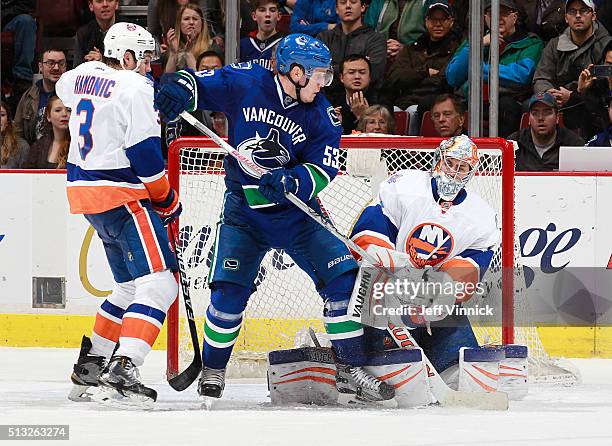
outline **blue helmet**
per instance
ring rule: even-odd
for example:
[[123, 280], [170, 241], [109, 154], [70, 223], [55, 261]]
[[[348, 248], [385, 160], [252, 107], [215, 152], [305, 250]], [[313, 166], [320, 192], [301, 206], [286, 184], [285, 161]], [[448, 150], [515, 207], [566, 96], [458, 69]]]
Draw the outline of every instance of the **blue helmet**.
[[325, 82], [326, 86], [330, 85], [333, 78], [333, 72], [331, 69], [331, 54], [328, 48], [324, 43], [317, 39], [308, 35], [296, 33], [288, 35], [281, 40], [277, 46], [276, 53], [276, 66], [280, 74], [288, 74], [291, 69], [294, 65], [298, 65], [303, 68], [307, 78], [311, 77], [315, 69], [319, 68], [323, 68], [327, 70], [328, 75]]

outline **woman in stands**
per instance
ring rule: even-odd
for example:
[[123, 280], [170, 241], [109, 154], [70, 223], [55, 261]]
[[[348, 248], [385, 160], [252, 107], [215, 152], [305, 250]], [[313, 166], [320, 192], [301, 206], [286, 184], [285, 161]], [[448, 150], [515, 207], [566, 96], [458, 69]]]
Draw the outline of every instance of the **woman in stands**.
[[221, 51], [217, 44], [212, 41], [207, 22], [204, 17], [202, 9], [197, 5], [188, 3], [179, 10], [174, 28], [172, 28], [167, 32], [166, 37], [168, 45], [167, 58], [165, 69], [166, 72], [174, 72], [181, 69], [188, 68], [196, 69], [196, 61], [199, 55], [208, 50]]
[[19, 168], [25, 159], [29, 150], [29, 144], [23, 139], [18, 137], [16, 134], [11, 113], [9, 108], [5, 102], [0, 102], [0, 120], [1, 138], [0, 161], [0, 168], [14, 169]]
[[396, 126], [394, 117], [385, 106], [379, 105], [372, 105], [365, 110], [359, 120], [357, 126], [357, 133], [366, 133], [395, 134]]
[[70, 112], [57, 96], [52, 96], [49, 100], [44, 112], [44, 119], [43, 136], [31, 146], [27, 159], [21, 167], [31, 169], [61, 169], [65, 168], [68, 151], [70, 143], [70, 136], [68, 128], [68, 124]]

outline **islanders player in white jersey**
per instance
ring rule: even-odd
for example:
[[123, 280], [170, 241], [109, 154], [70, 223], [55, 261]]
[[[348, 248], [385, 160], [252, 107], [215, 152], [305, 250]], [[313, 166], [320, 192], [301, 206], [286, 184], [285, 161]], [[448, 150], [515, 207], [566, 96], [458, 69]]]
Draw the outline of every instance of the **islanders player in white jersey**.
[[280, 40], [276, 52], [277, 75], [256, 64], [246, 63], [234, 64], [215, 71], [194, 72], [187, 70], [170, 75], [163, 84], [155, 102], [165, 117], [171, 120], [184, 110], [211, 109], [225, 112], [229, 123], [229, 143], [267, 172], [260, 180], [257, 174], [231, 157], [224, 159], [226, 191], [222, 216], [216, 233], [215, 256], [211, 269], [211, 302], [207, 310], [204, 329], [203, 368], [197, 392], [204, 397], [221, 397], [224, 387], [225, 369], [238, 335], [248, 300], [254, 289], [254, 282], [262, 259], [270, 248], [284, 249], [312, 279], [324, 301], [325, 322], [339, 363], [337, 381], [339, 390], [370, 401], [388, 400], [394, 396], [394, 387], [378, 380], [363, 369], [366, 360], [362, 325], [348, 320], [347, 309], [358, 266], [345, 245], [286, 200], [285, 193], [290, 192], [318, 211], [316, 196], [336, 176], [339, 166], [339, 144], [342, 128], [333, 108], [319, 91], [332, 80], [330, 49], [315, 38], [301, 34], [292, 34]]
[[[113, 291], [100, 305], [90, 339], [84, 335], [79, 357], [71, 377], [76, 387], [69, 397], [74, 400], [95, 400], [114, 405], [150, 406], [156, 399], [156, 391], [141, 384], [137, 369], [144, 361], [159, 333], [169, 307], [177, 295], [177, 285], [172, 271], [176, 269], [176, 262], [164, 226], [179, 214], [181, 209], [178, 196], [169, 185], [161, 152], [159, 116], [153, 105], [154, 92], [151, 81], [136, 72], [124, 68], [124, 54], [130, 50], [138, 61], [144, 60], [146, 52], [155, 50], [154, 38], [142, 27], [129, 23], [118, 23], [109, 28], [104, 41], [104, 63], [95, 61], [84, 63], [63, 75], [56, 85], [57, 94], [72, 112], [69, 124], [71, 143], [67, 163], [67, 192], [71, 213], [82, 214], [94, 228], [102, 241], [115, 283]], [[87, 387], [99, 385], [99, 391], [93, 392]]]
[[[464, 188], [476, 171], [479, 162], [478, 149], [472, 140], [464, 135], [444, 140], [436, 150], [431, 171], [405, 170], [397, 172], [381, 184], [377, 200], [362, 212], [351, 231], [351, 239], [379, 259], [384, 266], [395, 269], [408, 268], [415, 278], [421, 279], [423, 275], [419, 270], [427, 270], [427, 281], [454, 285], [446, 289], [460, 291], [454, 296], [428, 296], [434, 303], [459, 304], [470, 299], [491, 262], [494, 248], [499, 243], [499, 232], [494, 211], [479, 195]], [[436, 314], [421, 311], [402, 319], [406, 326], [413, 328], [412, 335], [440, 373], [458, 363], [458, 352], [461, 347], [479, 347], [466, 315], [444, 313]], [[386, 331], [368, 328], [366, 334], [369, 349], [378, 351], [395, 344]], [[431, 322], [431, 335], [423, 324]]]

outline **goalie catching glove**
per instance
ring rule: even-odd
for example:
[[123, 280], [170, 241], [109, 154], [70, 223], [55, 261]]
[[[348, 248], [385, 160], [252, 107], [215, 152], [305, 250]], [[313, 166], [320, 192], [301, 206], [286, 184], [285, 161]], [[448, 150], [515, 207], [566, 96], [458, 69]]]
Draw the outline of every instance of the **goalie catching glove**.
[[[385, 317], [397, 325], [406, 325], [412, 327], [427, 323], [441, 320], [448, 316], [456, 301], [454, 281], [447, 272], [437, 271], [430, 267], [423, 269], [414, 267], [408, 254], [374, 245], [369, 245], [366, 251], [378, 261], [373, 265], [366, 261], [362, 262], [353, 291], [351, 296], [348, 313], [352, 315], [361, 314], [369, 314], [372, 320], [379, 321], [376, 317], [383, 310], [379, 307], [376, 311], [373, 306], [378, 305], [391, 310], [386, 312]], [[385, 326], [381, 321], [375, 325]]]
[[291, 170], [283, 168], [278, 168], [264, 174], [261, 178], [259, 186], [259, 191], [265, 198], [274, 203], [280, 204], [286, 202], [286, 194], [289, 193], [295, 194], [297, 190], [298, 185], [297, 181], [292, 174]]
[[193, 111], [197, 103], [196, 98], [197, 88], [196, 83], [191, 74], [186, 71], [178, 71], [180, 72], [164, 74], [161, 80], [161, 88], [155, 98], [155, 106], [162, 114], [166, 121], [173, 121], [184, 111]]
[[164, 227], [171, 223], [177, 218], [178, 218], [182, 211], [182, 206], [178, 199], [178, 195], [171, 187], [166, 197], [163, 201], [159, 202], [152, 201], [152, 205], [155, 212], [159, 215]]

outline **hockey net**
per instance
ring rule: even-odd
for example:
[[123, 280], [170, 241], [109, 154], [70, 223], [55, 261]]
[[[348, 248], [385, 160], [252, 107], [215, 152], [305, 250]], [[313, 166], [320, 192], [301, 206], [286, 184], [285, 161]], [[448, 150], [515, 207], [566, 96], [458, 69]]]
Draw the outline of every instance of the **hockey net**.
[[[501, 138], [476, 138], [481, 160], [478, 171], [467, 187], [478, 194], [496, 210], [501, 234], [501, 243], [497, 246], [486, 280], [486, 292], [471, 298], [470, 305], [491, 303], [499, 307], [499, 318], [492, 325], [471, 321], [480, 344], [523, 344], [529, 347], [531, 381], [570, 384], [577, 380], [577, 374], [547, 356], [536, 329], [529, 321], [530, 313], [520, 259], [520, 251], [514, 227], [514, 145]], [[264, 376], [267, 353], [272, 350], [291, 348], [307, 343], [307, 328], [311, 327], [323, 334], [322, 311], [323, 303], [308, 276], [296, 266], [289, 255], [280, 250], [270, 250], [263, 260], [255, 284], [257, 291], [250, 297], [239, 338], [234, 347], [228, 375], [244, 377]], [[180, 218], [179, 240], [200, 340], [210, 293], [207, 284], [214, 251], [215, 228], [222, 209], [224, 190], [223, 150], [206, 137], [176, 139], [170, 147], [168, 172], [171, 184], [179, 191], [184, 210]], [[389, 175], [404, 169], [430, 170], [433, 154], [441, 139], [413, 137], [343, 137], [340, 150], [341, 167], [338, 175], [318, 197], [341, 233], [348, 234], [357, 216], [376, 194], [378, 185]], [[181, 296], [168, 312], [168, 375], [173, 376], [192, 360], [194, 355]]]

